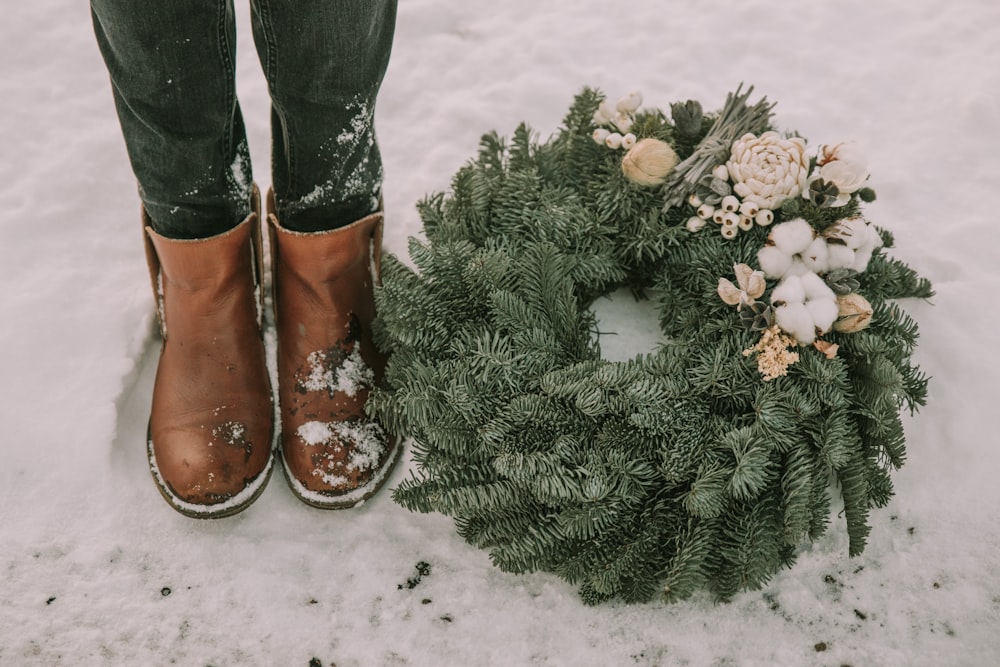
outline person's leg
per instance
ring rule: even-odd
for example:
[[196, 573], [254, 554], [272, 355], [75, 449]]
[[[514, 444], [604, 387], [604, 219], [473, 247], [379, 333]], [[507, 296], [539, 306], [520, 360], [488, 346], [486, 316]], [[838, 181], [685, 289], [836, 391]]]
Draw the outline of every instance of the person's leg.
[[167, 503], [186, 515], [201, 518], [228, 516], [248, 506], [264, 488], [272, 468], [273, 406], [261, 329], [262, 299], [262, 251], [258, 195], [253, 191], [243, 125], [234, 95], [234, 24], [231, 0], [172, 0], [158, 4], [137, 0], [91, 0], [96, 35], [109, 70], [122, 129], [143, 202], [142, 220], [146, 254], [164, 340], [154, 383], [146, 446], [150, 469]]
[[243, 123], [234, 89], [235, 27], [232, 0], [174, 0], [152, 3], [141, 0], [90, 0], [97, 41], [110, 74], [117, 111], [142, 202], [156, 232], [171, 238], [197, 238], [211, 236], [232, 228], [249, 215], [252, 177]]
[[287, 229], [308, 232], [326, 230], [349, 224], [379, 209], [381, 193], [382, 165], [373, 126], [376, 97], [388, 63], [395, 24], [397, 0], [252, 0], [254, 37], [272, 97], [273, 185], [278, 216]]
[[274, 195], [268, 206], [278, 350], [278, 378], [284, 468], [294, 493], [307, 504], [329, 509], [350, 507], [369, 497], [384, 483], [400, 449], [398, 442], [364, 414], [370, 390], [380, 382], [385, 361], [371, 338], [374, 315], [373, 288], [377, 284], [382, 232], [381, 191], [382, 167], [372, 124], [375, 100], [388, 61], [396, 9], [395, 0], [253, 0], [255, 37], [273, 97]]

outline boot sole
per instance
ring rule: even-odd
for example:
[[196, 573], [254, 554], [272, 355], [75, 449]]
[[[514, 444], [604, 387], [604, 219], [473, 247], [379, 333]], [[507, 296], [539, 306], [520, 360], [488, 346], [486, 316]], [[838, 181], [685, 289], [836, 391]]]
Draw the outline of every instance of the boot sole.
[[147, 455], [150, 472], [162, 496], [172, 508], [186, 517], [198, 519], [214, 519], [232, 516], [244, 510], [258, 498], [267, 485], [273, 471], [275, 458], [272, 434], [271, 443], [271, 454], [264, 470], [239, 493], [224, 502], [208, 505], [193, 504], [183, 500], [173, 493], [163, 479], [156, 463], [149, 427], [147, 425]]
[[402, 449], [402, 438], [397, 437], [390, 457], [377, 472], [375, 476], [365, 485], [339, 495], [329, 495], [309, 490], [290, 473], [284, 457], [283, 448], [280, 452], [280, 457], [285, 477], [293, 494], [302, 502], [317, 509], [332, 510], [349, 509], [359, 506], [379, 491], [388, 479], [400, 456]]

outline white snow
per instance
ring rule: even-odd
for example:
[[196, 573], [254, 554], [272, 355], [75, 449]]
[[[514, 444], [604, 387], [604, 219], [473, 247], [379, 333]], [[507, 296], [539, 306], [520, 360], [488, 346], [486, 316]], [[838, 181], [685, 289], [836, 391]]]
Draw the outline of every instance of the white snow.
[[339, 364], [333, 366], [328, 352], [323, 350], [314, 351], [307, 356], [308, 374], [301, 382], [301, 386], [307, 391], [342, 392], [350, 397], [356, 396], [358, 392], [374, 386], [374, 372], [364, 361], [360, 353], [360, 343], [356, 343], [349, 354]]
[[[8, 5], [0, 29], [0, 387], [0, 573], [0, 665], [306, 665], [315, 657], [325, 665], [854, 665], [993, 665], [1000, 650], [1000, 452], [995, 441], [1000, 311], [986, 296], [1000, 289], [995, 197], [1000, 180], [1000, 8], [994, 0], [843, 0], [832, 4], [789, 0], [562, 1], [406, 0], [400, 3], [398, 33], [375, 119], [385, 163], [386, 248], [400, 255], [421, 226], [414, 205], [425, 193], [446, 189], [455, 171], [476, 152], [479, 135], [492, 129], [508, 135], [525, 119], [544, 136], [552, 133], [581, 86], [643, 91], [647, 107], [694, 98], [713, 110], [743, 80], [777, 103], [777, 121], [817, 145], [853, 140], [865, 147], [878, 200], [867, 208], [868, 218], [897, 234], [895, 254], [934, 281], [936, 298], [905, 305], [922, 327], [916, 359], [932, 378], [928, 407], [907, 422], [908, 462], [894, 478], [897, 494], [888, 507], [873, 512], [870, 543], [864, 555], [849, 560], [843, 518], [833, 515], [829, 533], [765, 588], [717, 606], [706, 595], [678, 605], [584, 607], [571, 587], [550, 574], [510, 575], [493, 568], [486, 553], [464, 544], [444, 516], [412, 514], [393, 503], [388, 492], [407, 475], [408, 457], [394, 470], [383, 491], [354, 511], [327, 512], [306, 507], [277, 474], [253, 507], [233, 518], [210, 521], [186, 519], [165, 504], [147, 470], [145, 429], [158, 344], [153, 335], [154, 304], [143, 258], [138, 201], [86, 4], [39, 0]], [[256, 179], [267, 190], [270, 105], [250, 35], [247, 2], [239, 2], [239, 83]], [[419, 560], [432, 567], [413, 589], [404, 586]], [[655, 348], [655, 334], [634, 335], [629, 350]], [[627, 322], [600, 325], [629, 339]]]

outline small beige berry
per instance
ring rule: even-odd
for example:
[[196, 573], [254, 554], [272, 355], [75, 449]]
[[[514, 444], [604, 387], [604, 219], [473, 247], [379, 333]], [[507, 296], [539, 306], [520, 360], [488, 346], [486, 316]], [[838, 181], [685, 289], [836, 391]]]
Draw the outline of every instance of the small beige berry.
[[696, 213], [698, 217], [704, 220], [714, 219], [713, 218], [715, 211], [714, 206], [707, 204], [702, 204], [698, 206]]
[[732, 195], [728, 195], [723, 198], [721, 202], [721, 206], [725, 211], [730, 212], [735, 212], [739, 210], [740, 202], [738, 198]]
[[729, 181], [729, 172], [727, 167], [724, 163], [715, 167], [712, 171], [712, 175], [716, 178], [718, 178], [724, 181]]
[[696, 216], [692, 216], [687, 220], [686, 225], [687, 230], [693, 233], [700, 231], [707, 223], [707, 221], [701, 218]]
[[768, 226], [772, 224], [774, 220], [774, 215], [772, 211], [768, 209], [760, 209], [754, 217], [756, 224], [760, 226]]
[[731, 240], [737, 237], [738, 232], [738, 228], [735, 226], [721, 226], [721, 233], [724, 238]]
[[754, 224], [754, 219], [743, 214], [739, 215], [739, 220], [738, 225], [741, 230], [745, 231], [749, 231], [753, 228]]

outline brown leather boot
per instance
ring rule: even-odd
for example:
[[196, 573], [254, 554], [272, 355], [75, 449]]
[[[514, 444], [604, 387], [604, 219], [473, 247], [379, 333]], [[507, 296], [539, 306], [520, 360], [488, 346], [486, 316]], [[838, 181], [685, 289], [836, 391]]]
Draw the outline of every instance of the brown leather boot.
[[400, 451], [397, 441], [363, 413], [371, 388], [380, 382], [386, 361], [373, 343], [371, 326], [374, 318], [373, 287], [379, 276], [383, 214], [375, 213], [345, 227], [323, 232], [303, 233], [283, 229], [274, 213], [273, 193], [268, 195], [268, 217], [278, 343], [278, 379], [284, 468], [293, 492], [306, 504], [325, 509], [347, 508], [359, 504], [377, 491], [384, 482]]
[[273, 461], [274, 410], [262, 336], [261, 242], [259, 217], [256, 211], [232, 230], [207, 239], [173, 240], [153, 232], [144, 213], [146, 251], [164, 339], [154, 386], [148, 438], [149, 465], [155, 480], [166, 501], [181, 513], [194, 518], [216, 518], [235, 514], [253, 502], [267, 484]]

